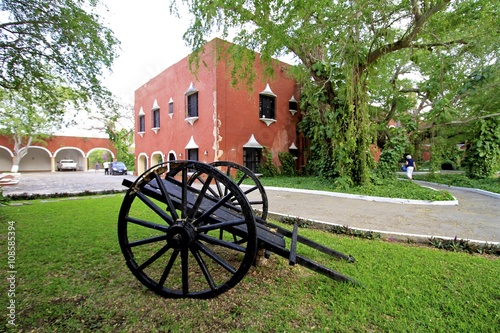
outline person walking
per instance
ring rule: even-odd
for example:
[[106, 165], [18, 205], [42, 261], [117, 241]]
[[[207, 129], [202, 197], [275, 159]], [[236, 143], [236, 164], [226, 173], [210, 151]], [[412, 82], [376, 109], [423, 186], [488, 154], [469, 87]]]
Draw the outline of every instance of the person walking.
[[417, 170], [416, 169], [416, 164], [411, 155], [407, 155], [406, 158], [406, 164], [405, 162], [406, 170], [406, 174], [409, 179], [412, 180], [413, 171]]
[[105, 175], [109, 175], [109, 162], [105, 161], [103, 164], [104, 172]]
[[99, 170], [99, 164], [97, 161], [95, 164], [95, 172], [96, 174]]

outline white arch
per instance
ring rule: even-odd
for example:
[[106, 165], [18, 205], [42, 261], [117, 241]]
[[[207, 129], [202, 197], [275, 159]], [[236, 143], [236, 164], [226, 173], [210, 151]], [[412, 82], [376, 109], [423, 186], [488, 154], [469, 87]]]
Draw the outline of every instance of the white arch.
[[0, 144], [0, 148], [2, 148], [6, 150], [10, 155], [10, 157], [14, 157], [14, 153], [8, 148], [4, 146], [1, 146]]
[[81, 170], [86, 171], [87, 169], [87, 159], [83, 150], [77, 147], [70, 146], [66, 146], [58, 149], [54, 152], [53, 159], [53, 170], [54, 172], [57, 168], [57, 167], [56, 163], [62, 158], [56, 156], [63, 151], [69, 151], [69, 153], [62, 157], [63, 158], [69, 158], [74, 159], [77, 164], [77, 170]]
[[30, 171], [53, 171], [53, 156], [50, 150], [44, 147], [38, 146], [29, 146], [27, 153], [19, 162], [18, 169], [19, 172]]
[[154, 151], [151, 155], [151, 164], [156, 163], [156, 161], [153, 161], [153, 160], [156, 155], [160, 155], [162, 159], [163, 163], [165, 160], [165, 155], [161, 152], [163, 151]]
[[55, 156], [55, 154], [53, 155], [50, 150], [44, 147], [38, 146], [29, 146], [29, 149], [34, 148], [36, 148], [44, 150], [48, 153], [49, 157], [51, 157]]
[[145, 153], [141, 153], [137, 155], [137, 158], [141, 157], [145, 157], [147, 161], [148, 159], [149, 161], [149, 156]]
[[55, 157], [59, 152], [63, 150], [72, 149], [80, 152], [82, 157], [86, 157], [85, 154], [80, 148], [68, 146], [69, 147], [62, 147], [58, 149], [55, 151], [53, 156]]
[[114, 153], [108, 148], [100, 147], [96, 147], [91, 149], [86, 153], [88, 154], [84, 154], [84, 155], [87, 159], [91, 153], [96, 150], [104, 150], [108, 151], [111, 155], [112, 159], [116, 158], [115, 157]]
[[172, 154], [173, 154], [175, 158], [173, 159], [176, 160], [177, 159], [177, 155], [175, 151], [173, 150], [171, 150], [169, 151], [167, 156], [169, 157], [171, 153]]
[[[145, 153], [141, 153], [137, 155], [136, 168], [137, 175], [140, 175], [150, 167], [149, 158], [147, 154]], [[145, 165], [142, 164], [143, 161], [145, 161]]]

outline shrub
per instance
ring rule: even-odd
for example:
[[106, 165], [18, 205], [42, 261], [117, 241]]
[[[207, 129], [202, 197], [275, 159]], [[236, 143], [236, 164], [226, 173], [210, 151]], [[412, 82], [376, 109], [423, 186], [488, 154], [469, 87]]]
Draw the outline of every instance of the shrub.
[[491, 177], [500, 167], [500, 119], [497, 118], [483, 119], [477, 121], [472, 132], [473, 140], [468, 148], [464, 162], [465, 170], [468, 177], [476, 179], [482, 179]]
[[408, 139], [405, 132], [402, 129], [394, 128], [390, 130], [390, 137], [387, 141], [381, 154], [377, 165], [375, 170], [378, 177], [383, 178], [395, 178], [395, 171], [398, 171], [399, 167], [399, 163], [401, 159], [404, 155], [409, 145]]
[[264, 148], [263, 155], [264, 164], [257, 171], [263, 174], [263, 176], [268, 177], [273, 177], [279, 175], [278, 168], [274, 165], [272, 160], [273, 158], [272, 152], [265, 147]]
[[287, 152], [279, 152], [278, 154], [281, 164], [281, 169], [280, 171], [281, 175], [290, 176], [294, 176], [297, 174], [296, 167], [296, 161], [294, 157], [291, 153]]
[[1, 186], [0, 187], [0, 204], [4, 204], [9, 201], [9, 198], [4, 196], [3, 194], [3, 190]]

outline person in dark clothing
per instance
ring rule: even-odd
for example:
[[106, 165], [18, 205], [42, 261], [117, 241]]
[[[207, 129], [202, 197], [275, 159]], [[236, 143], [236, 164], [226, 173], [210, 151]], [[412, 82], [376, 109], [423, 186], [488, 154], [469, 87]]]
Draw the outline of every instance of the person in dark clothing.
[[416, 164], [411, 155], [407, 155], [406, 158], [406, 162], [405, 164], [406, 168], [406, 172], [407, 176], [411, 181], [412, 179], [412, 175], [414, 170], [416, 170]]

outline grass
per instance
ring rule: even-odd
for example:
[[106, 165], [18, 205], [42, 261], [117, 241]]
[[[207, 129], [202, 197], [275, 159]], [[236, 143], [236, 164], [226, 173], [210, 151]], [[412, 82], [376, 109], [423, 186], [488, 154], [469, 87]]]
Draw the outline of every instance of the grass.
[[415, 180], [420, 180], [461, 187], [472, 188], [480, 189], [496, 193], [500, 193], [500, 177], [491, 178], [485, 179], [473, 179], [466, 177], [463, 173], [445, 174], [430, 174], [414, 175]]
[[319, 177], [308, 176], [290, 177], [278, 176], [280, 177], [262, 177], [260, 180], [264, 186], [269, 186], [327, 191], [381, 197], [421, 200], [438, 201], [454, 200], [454, 197], [447, 191], [437, 191], [406, 180], [385, 180], [376, 184], [372, 184], [368, 186], [359, 186], [347, 188], [336, 187], [332, 181], [326, 180]]
[[[311, 229], [301, 229], [300, 234], [355, 257], [356, 263], [332, 261], [307, 248], [298, 248], [301, 253], [361, 282], [363, 287], [336, 282], [299, 266], [289, 266], [286, 259], [273, 255], [264, 265], [252, 268], [247, 275], [236, 287], [216, 298], [208, 300], [164, 299], [147, 290], [132, 275], [126, 266], [118, 244], [116, 227], [122, 194], [67, 199], [33, 200], [24, 205], [0, 207], [0, 220], [3, 232], [0, 236], [1, 248], [6, 249], [8, 221], [15, 221], [16, 243], [16, 304], [17, 326], [15, 332], [318, 332], [497, 332], [500, 325], [500, 291], [498, 284], [500, 261], [497, 257], [450, 252], [414, 245], [346, 237]], [[3, 312], [9, 300], [5, 289], [0, 295]], [[7, 263], [6, 252], [1, 251], [0, 261]]]

